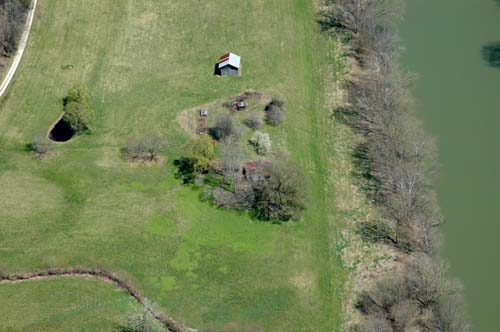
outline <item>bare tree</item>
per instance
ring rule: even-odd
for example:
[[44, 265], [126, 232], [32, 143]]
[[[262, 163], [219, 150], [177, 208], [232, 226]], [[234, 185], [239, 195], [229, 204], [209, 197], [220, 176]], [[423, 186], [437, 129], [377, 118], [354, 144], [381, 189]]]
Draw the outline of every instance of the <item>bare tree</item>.
[[27, 14], [30, 4], [30, 0], [4, 0], [0, 2], [0, 53], [4, 56], [10, 56], [16, 49], [22, 33]]
[[260, 128], [262, 124], [262, 120], [260, 115], [258, 113], [254, 112], [246, 119], [245, 119], [244, 123], [250, 128], [254, 129], [258, 129]]
[[46, 155], [52, 151], [52, 145], [51, 143], [43, 132], [39, 132], [33, 136], [32, 141], [30, 145], [31, 150], [37, 154], [37, 156], [41, 157]]
[[434, 309], [436, 318], [434, 327], [436, 331], [443, 332], [468, 332], [470, 329], [469, 325], [465, 317], [465, 312], [463, 300], [458, 294], [454, 294], [454, 295], [443, 297], [437, 304]]
[[146, 299], [143, 307], [132, 311], [128, 314], [127, 319], [127, 325], [121, 329], [124, 332], [158, 332], [163, 331], [156, 325], [154, 320], [150, 313], [152, 305]]
[[214, 126], [210, 129], [210, 133], [214, 139], [224, 141], [229, 139], [234, 132], [235, 128], [235, 124], [233, 118], [228, 115], [222, 115], [217, 118]]
[[239, 178], [241, 174], [242, 163], [245, 157], [244, 151], [242, 149], [241, 145], [237, 142], [230, 142], [230, 143], [222, 145], [220, 149], [220, 154], [222, 163], [223, 171], [223, 175], [230, 179], [233, 182]]
[[459, 288], [457, 284], [450, 281], [447, 275], [447, 267], [443, 262], [435, 261], [427, 255], [418, 255], [409, 266], [406, 275], [406, 283], [408, 291], [421, 308], [430, 308], [438, 303], [439, 299], [447, 295], [455, 294]]
[[276, 97], [273, 97], [271, 101], [268, 104], [265, 109], [266, 113], [266, 122], [271, 125], [276, 126], [282, 123], [284, 119], [285, 113], [286, 110], [284, 101], [280, 98]]
[[297, 218], [305, 203], [306, 190], [302, 175], [298, 167], [288, 160], [280, 160], [273, 164], [269, 169], [269, 175], [268, 179], [257, 184], [254, 189], [256, 202], [255, 207], [256, 214], [260, 217], [264, 219], [272, 220], [277, 222], [288, 221], [293, 218]]
[[153, 133], [150, 133], [138, 138], [134, 138], [130, 139], [126, 146], [123, 150], [123, 152], [130, 160], [135, 161], [153, 161], [157, 159], [161, 150], [164, 146], [164, 139], [157, 134]]

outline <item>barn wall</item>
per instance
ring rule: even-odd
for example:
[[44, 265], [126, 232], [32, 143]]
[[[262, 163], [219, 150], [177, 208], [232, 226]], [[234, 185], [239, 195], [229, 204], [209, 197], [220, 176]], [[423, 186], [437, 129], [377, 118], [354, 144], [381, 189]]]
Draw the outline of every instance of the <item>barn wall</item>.
[[238, 69], [234, 68], [230, 66], [226, 66], [220, 69], [221, 73], [221, 76], [238, 76]]

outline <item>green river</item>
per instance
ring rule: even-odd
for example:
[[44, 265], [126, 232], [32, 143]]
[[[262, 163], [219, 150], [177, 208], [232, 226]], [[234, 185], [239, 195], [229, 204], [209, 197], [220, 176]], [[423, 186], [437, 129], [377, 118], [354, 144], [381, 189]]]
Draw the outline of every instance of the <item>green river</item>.
[[442, 175], [438, 187], [439, 200], [446, 222], [444, 229], [444, 253], [451, 266], [452, 274], [463, 282], [473, 332], [500, 332], [500, 124], [500, 0], [406, 0], [406, 17], [401, 30], [404, 48], [403, 65], [420, 76], [415, 92], [419, 105], [419, 114], [429, 132], [435, 136], [438, 142]]

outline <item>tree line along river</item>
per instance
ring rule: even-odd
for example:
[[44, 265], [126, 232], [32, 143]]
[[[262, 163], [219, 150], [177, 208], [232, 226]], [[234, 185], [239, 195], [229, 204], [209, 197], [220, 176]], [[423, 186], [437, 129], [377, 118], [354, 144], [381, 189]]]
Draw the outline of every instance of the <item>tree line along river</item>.
[[500, 317], [498, 313], [500, 296], [500, 0], [406, 0], [406, 18], [401, 27], [402, 41], [404, 47], [403, 66], [420, 75], [414, 91], [418, 102], [419, 117], [424, 121], [426, 129], [437, 138], [441, 166], [438, 197], [446, 222], [444, 228], [444, 255], [451, 265], [451, 274], [461, 280], [465, 287], [465, 293], [473, 332], [500, 332]]

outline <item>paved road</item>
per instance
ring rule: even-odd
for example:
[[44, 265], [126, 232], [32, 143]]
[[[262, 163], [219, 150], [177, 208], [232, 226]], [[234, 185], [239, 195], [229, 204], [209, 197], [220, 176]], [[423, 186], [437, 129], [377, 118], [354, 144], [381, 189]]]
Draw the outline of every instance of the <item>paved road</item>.
[[18, 49], [15, 56], [10, 68], [1, 85], [0, 86], [0, 97], [2, 97], [9, 85], [12, 80], [26, 48], [34, 16], [35, 11], [37, 4], [37, 0], [33, 0], [32, 8], [29, 10], [26, 26], [18, 46]]

